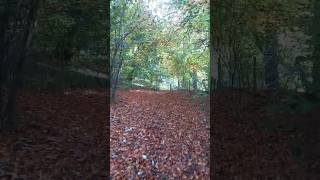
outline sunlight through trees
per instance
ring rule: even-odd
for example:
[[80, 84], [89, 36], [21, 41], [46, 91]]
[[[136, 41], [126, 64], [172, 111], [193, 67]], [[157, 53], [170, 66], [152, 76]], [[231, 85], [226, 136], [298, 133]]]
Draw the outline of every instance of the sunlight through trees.
[[187, 89], [208, 91], [209, 63], [209, 4], [205, 1], [172, 1], [168, 0], [156, 1], [134, 1], [116, 0], [111, 2], [110, 6], [111, 10], [111, 37], [110, 41], [111, 47], [111, 96], [114, 97], [116, 88], [126, 83], [156, 89]]

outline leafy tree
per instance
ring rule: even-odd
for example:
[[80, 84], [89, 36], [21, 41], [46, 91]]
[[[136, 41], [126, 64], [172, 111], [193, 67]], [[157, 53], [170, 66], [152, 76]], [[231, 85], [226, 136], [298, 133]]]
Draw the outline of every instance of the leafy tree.
[[184, 88], [185, 89], [189, 87], [189, 81], [192, 81], [194, 91], [200, 88], [204, 90], [208, 88], [208, 82], [209, 70], [208, 66], [209, 62], [208, 39], [209, 31], [209, 15], [208, 2], [204, 1], [199, 2], [176, 1], [172, 1], [162, 18], [155, 15], [149, 9], [148, 3], [141, 1], [113, 1], [111, 7], [112, 20], [111, 25], [111, 65], [112, 72], [111, 90], [113, 99], [114, 97], [119, 76], [123, 80], [125, 79], [131, 83], [135, 81], [144, 81], [147, 86], [155, 89], [159, 89], [161, 85], [166, 82], [177, 83], [178, 88]]

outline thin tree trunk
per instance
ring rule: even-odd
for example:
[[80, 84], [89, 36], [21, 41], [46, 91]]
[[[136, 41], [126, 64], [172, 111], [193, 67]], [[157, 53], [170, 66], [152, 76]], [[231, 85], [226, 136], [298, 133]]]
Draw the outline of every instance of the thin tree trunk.
[[242, 80], [243, 82], [242, 78], [241, 73], [242, 75], [242, 70], [241, 61], [239, 64], [238, 76], [239, 86], [238, 88], [241, 89], [242, 87]]
[[276, 89], [278, 86], [278, 69], [277, 71], [278, 65], [276, 51], [276, 46], [277, 42], [276, 35], [274, 32], [270, 32], [270, 34], [267, 38], [266, 45], [264, 51], [265, 72], [265, 81], [267, 88], [272, 89]]
[[249, 67], [250, 67], [248, 62], [247, 61], [246, 75], [246, 81], [248, 91], [250, 88], [250, 80]]
[[197, 73], [194, 69], [193, 71], [192, 76], [192, 83], [193, 91], [197, 91], [197, 80], [198, 82], [197, 77]]
[[253, 90], [256, 91], [257, 87], [256, 70], [257, 68], [256, 67], [256, 57], [253, 57]]
[[[119, 39], [118, 44], [117, 42], [118, 47], [116, 47], [113, 59], [112, 61], [113, 61], [111, 69], [112, 70], [111, 75], [111, 99], [112, 101], [115, 100], [115, 95], [117, 87], [118, 80], [118, 76], [119, 76], [122, 64], [123, 59], [122, 56], [123, 47], [124, 45], [125, 35], [123, 35], [124, 29], [123, 25], [125, 14], [125, 8], [127, 7], [123, 7], [122, 12], [121, 10], [120, 24]], [[119, 53], [118, 58], [116, 58], [117, 54], [118, 51]], [[117, 61], [118, 59], [118, 63]]]

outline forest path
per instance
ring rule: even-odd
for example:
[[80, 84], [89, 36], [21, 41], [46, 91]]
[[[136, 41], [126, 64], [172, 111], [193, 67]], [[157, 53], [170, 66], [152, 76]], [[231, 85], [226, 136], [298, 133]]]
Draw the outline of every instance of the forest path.
[[0, 136], [0, 179], [83, 179], [93, 179], [102, 180], [107, 179], [107, 128], [106, 95], [105, 90], [74, 90], [70, 91], [49, 93], [24, 93], [18, 97], [20, 126], [15, 134], [3, 136]]
[[120, 100], [118, 103], [111, 105], [111, 119], [110, 126], [111, 130], [110, 145], [111, 156], [110, 163], [111, 169], [110, 174], [113, 179], [122, 179], [143, 178], [150, 179], [169, 178], [192, 179], [196, 178], [205, 179], [209, 179], [209, 114], [204, 112], [201, 108], [199, 102], [192, 102], [189, 93], [162, 91], [134, 90], [128, 91], [119, 91], [117, 94]]

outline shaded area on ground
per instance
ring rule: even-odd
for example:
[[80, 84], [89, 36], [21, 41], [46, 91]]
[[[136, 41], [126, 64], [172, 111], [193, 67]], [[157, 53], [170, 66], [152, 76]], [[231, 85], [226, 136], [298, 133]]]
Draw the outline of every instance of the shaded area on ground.
[[[213, 145], [212, 151], [213, 171], [215, 178], [220, 179], [275, 179], [279, 178], [283, 179], [319, 179], [319, 174], [309, 173], [303, 163], [309, 163], [316, 159], [301, 159], [297, 158], [292, 147], [299, 147], [303, 156], [307, 157], [310, 153], [309, 149], [312, 143], [301, 143], [301, 138], [313, 143], [315, 147], [317, 143], [314, 141], [317, 137], [316, 131], [306, 131], [306, 127], [315, 127], [319, 129], [319, 125], [315, 126], [310, 123], [316, 121], [316, 111], [310, 111], [305, 114], [293, 115], [284, 112], [280, 113], [268, 110], [270, 106], [275, 105], [275, 102], [269, 100], [274, 96], [272, 92], [260, 92], [254, 95], [246, 92], [230, 91], [216, 92], [212, 98], [213, 105], [211, 121], [214, 126], [211, 133]], [[280, 97], [276, 97], [279, 103], [284, 103]], [[316, 153], [313, 153], [313, 158], [315, 158]], [[290, 126], [295, 128], [288, 129]], [[319, 110], [317, 114], [319, 118]]]
[[107, 179], [107, 138], [106, 106], [106, 93], [102, 90], [97, 91], [91, 90], [83, 91], [77, 90], [73, 90], [62, 93], [50, 93], [36, 94], [25, 93], [19, 97], [18, 101], [19, 105], [19, 119], [21, 122], [20, 126], [14, 135], [1, 135], [0, 140], [0, 179], [5, 178], [12, 179], [16, 178], [33, 179]]

